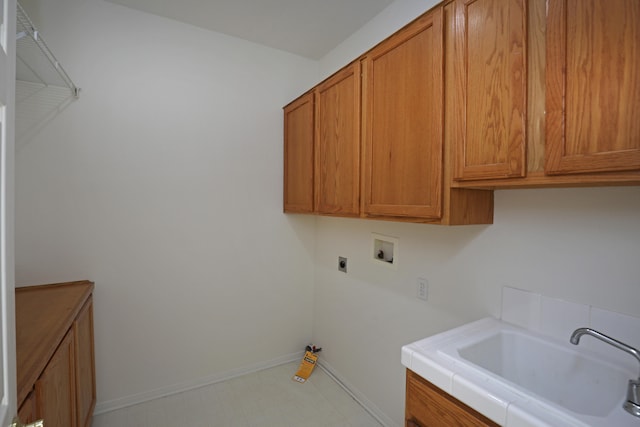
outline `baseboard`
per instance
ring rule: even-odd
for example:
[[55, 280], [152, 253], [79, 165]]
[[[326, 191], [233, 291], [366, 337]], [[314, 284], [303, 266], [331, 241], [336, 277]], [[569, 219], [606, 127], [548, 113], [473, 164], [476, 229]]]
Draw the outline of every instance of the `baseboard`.
[[401, 427], [392, 420], [362, 393], [345, 380], [343, 376], [326, 362], [322, 360], [318, 360], [318, 366], [325, 372], [335, 381], [374, 418], [385, 427]]
[[121, 398], [103, 402], [98, 402], [94, 411], [94, 415], [105, 413], [146, 402], [152, 400], [199, 388], [251, 373], [270, 368], [295, 361], [299, 361], [305, 352], [298, 352], [279, 357], [275, 359], [239, 368], [196, 380], [165, 387], [150, 391], [128, 396]]

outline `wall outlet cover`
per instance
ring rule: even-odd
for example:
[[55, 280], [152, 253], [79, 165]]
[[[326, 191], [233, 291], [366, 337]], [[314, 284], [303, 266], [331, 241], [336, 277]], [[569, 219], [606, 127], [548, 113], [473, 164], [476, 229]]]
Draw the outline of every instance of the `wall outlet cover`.
[[428, 283], [427, 279], [423, 278], [419, 278], [416, 280], [417, 286], [417, 298], [426, 301], [428, 300]]

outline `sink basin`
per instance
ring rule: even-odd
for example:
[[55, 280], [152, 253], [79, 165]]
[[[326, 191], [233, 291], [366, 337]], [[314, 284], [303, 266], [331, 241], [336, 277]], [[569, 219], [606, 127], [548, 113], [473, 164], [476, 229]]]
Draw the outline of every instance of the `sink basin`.
[[600, 417], [605, 416], [618, 406], [624, 393], [629, 376], [614, 366], [588, 357], [578, 351], [529, 335], [515, 331], [499, 331], [476, 342], [457, 349], [458, 353], [461, 358], [541, 397], [576, 413]]
[[455, 398], [481, 413], [498, 424], [507, 427], [640, 427], [640, 420], [623, 410], [628, 380], [637, 376], [635, 362], [630, 358], [618, 358], [605, 352], [597, 353], [584, 346], [570, 345], [568, 335], [566, 342], [492, 318], [485, 318], [403, 346], [402, 351], [402, 364]]

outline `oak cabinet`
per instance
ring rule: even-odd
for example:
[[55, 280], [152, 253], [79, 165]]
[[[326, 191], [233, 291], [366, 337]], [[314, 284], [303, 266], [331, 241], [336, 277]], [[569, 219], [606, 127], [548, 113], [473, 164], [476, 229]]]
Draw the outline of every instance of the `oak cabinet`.
[[449, 23], [454, 29], [454, 54], [456, 59], [452, 70], [455, 75], [455, 85], [451, 87], [456, 97], [454, 178], [458, 180], [494, 178], [523, 177], [525, 172], [526, 122], [527, 93], [526, 66], [526, 27], [527, 17], [525, 0], [456, 0], [454, 6], [454, 18]]
[[357, 61], [341, 70], [316, 87], [314, 91], [316, 100], [315, 117], [315, 194], [316, 212], [321, 214], [347, 216], [359, 216], [360, 210], [360, 67]]
[[498, 425], [489, 419], [430, 383], [412, 371], [407, 369], [406, 374], [405, 427], [438, 427], [447, 426], [470, 427], [497, 427]]
[[[482, 75], [476, 75], [477, 67], [492, 70], [491, 54], [485, 62], [475, 54], [484, 50], [465, 47], [465, 40], [476, 40], [480, 34], [498, 32], [502, 27], [471, 23], [472, 14], [482, 17], [480, 6], [485, 5], [487, 14], [496, 10], [502, 13], [503, 21], [520, 22], [520, 10], [526, 22], [520, 27], [512, 23], [510, 35], [526, 42], [521, 62], [516, 54], [506, 66], [514, 66], [513, 78], [522, 75], [526, 87], [524, 111], [521, 103], [515, 104], [503, 101], [495, 104], [504, 117], [518, 117], [518, 124], [523, 110], [525, 118], [523, 132], [513, 132], [508, 144], [493, 144], [488, 137], [486, 143], [473, 144], [458, 130], [454, 180], [453, 186], [459, 188], [498, 188], [615, 185], [640, 185], [640, 124], [636, 113], [640, 107], [640, 75], [635, 71], [640, 65], [640, 3], [632, 0], [548, 0], [455, 0], [456, 53], [463, 61], [459, 61], [456, 104], [465, 106], [458, 111], [469, 116], [469, 107], [474, 113], [470, 119], [491, 124], [492, 116], [478, 117], [474, 112], [484, 112], [467, 97], [475, 90], [482, 90]], [[469, 134], [469, 125], [460, 116], [460, 127]], [[493, 80], [498, 84], [502, 73], [497, 73]], [[504, 54], [511, 54], [520, 49], [510, 49]], [[514, 165], [510, 173], [506, 164]], [[505, 86], [503, 81], [496, 88]]]
[[358, 63], [354, 63], [338, 72], [301, 97], [284, 107], [284, 155], [284, 212], [297, 213], [313, 213], [342, 216], [358, 216], [360, 212], [360, 72]]
[[284, 204], [284, 212], [301, 213], [313, 213], [314, 207], [314, 93], [307, 93], [291, 103], [284, 108], [284, 194], [283, 198]]
[[92, 299], [93, 283], [88, 281], [16, 288], [16, 347], [18, 412], [22, 422], [31, 422], [43, 418], [47, 427], [90, 427], [96, 401], [95, 374], [95, 358], [93, 340], [93, 306]]
[[545, 171], [550, 174], [640, 170], [640, 121], [638, 117], [640, 104], [640, 2], [633, 0], [593, 0], [588, 2], [581, 0], [548, 0], [546, 75], [546, 156]]
[[76, 399], [76, 409], [78, 424], [79, 427], [86, 427], [90, 426], [94, 408], [96, 403], [95, 360], [95, 353], [93, 335], [93, 302], [90, 298], [84, 305], [73, 324], [73, 330], [75, 345], [74, 351], [75, 359]]
[[[444, 127], [445, 115], [453, 110], [453, 104], [445, 99], [445, 87], [450, 82], [444, 70], [453, 63], [452, 49], [445, 50], [444, 6], [438, 5], [409, 24], [312, 89], [314, 116], [310, 117], [311, 103], [303, 96], [285, 108], [285, 212], [313, 212], [317, 214], [451, 225], [466, 224], [490, 224], [493, 220], [493, 192], [484, 190], [451, 188], [451, 133]], [[308, 158], [313, 157], [313, 182], [310, 186], [305, 167], [288, 165], [295, 159], [290, 153], [293, 140], [305, 141], [304, 145], [308, 147], [310, 125], [315, 128], [313, 153], [298, 157], [299, 164], [308, 164]], [[291, 208], [291, 188], [306, 188], [298, 192], [308, 197], [313, 186], [313, 207], [307, 202], [304, 208]], [[299, 187], [295, 187], [291, 180], [297, 180]]]
[[75, 344], [73, 332], [69, 331], [50, 360], [39, 378], [35, 383], [36, 415], [38, 419], [43, 419], [48, 427], [61, 427], [78, 426], [76, 415], [75, 364], [74, 356]]
[[285, 211], [444, 224], [490, 224], [493, 220], [493, 188], [617, 185], [640, 185], [640, 121], [636, 117], [640, 107], [640, 59], [640, 2], [633, 0], [450, 0], [431, 9], [285, 108]]
[[436, 8], [371, 50], [363, 59], [364, 104], [363, 123], [364, 134], [363, 213], [370, 215], [427, 218], [440, 218], [442, 214], [443, 146], [443, 37], [441, 8]]
[[35, 396], [34, 392], [30, 392], [24, 400], [20, 406], [18, 412], [18, 417], [21, 422], [25, 424], [31, 424], [37, 420], [36, 415]]
[[468, 224], [490, 224], [493, 220], [493, 192], [451, 188], [450, 150], [452, 137], [447, 124], [454, 107], [445, 96], [446, 88], [453, 83], [447, 74], [453, 62], [452, 48], [444, 41], [451, 36], [444, 25], [447, 7], [437, 6], [421, 16], [362, 56], [363, 72], [363, 175], [362, 215], [369, 218], [453, 225]]

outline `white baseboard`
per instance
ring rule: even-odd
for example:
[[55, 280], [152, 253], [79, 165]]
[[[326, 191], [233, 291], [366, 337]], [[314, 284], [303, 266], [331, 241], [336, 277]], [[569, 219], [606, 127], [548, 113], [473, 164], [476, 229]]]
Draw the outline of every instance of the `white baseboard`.
[[335, 381], [355, 400], [372, 416], [385, 427], [401, 427], [392, 420], [362, 393], [345, 380], [343, 376], [339, 374], [336, 370], [323, 360], [318, 360], [318, 366], [330, 376]]
[[164, 397], [195, 389], [203, 387], [227, 380], [244, 375], [302, 359], [304, 352], [297, 352], [268, 361], [255, 364], [235, 369], [218, 374], [188, 382], [173, 385], [146, 392], [136, 394], [113, 400], [97, 403], [94, 411], [94, 415], [100, 414], [120, 409]]

